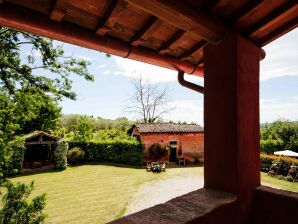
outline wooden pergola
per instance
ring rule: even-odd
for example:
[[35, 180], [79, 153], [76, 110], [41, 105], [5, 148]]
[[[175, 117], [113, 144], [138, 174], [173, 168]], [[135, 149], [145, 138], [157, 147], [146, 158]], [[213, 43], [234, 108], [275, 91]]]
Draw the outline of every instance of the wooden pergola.
[[[115, 55], [175, 70], [182, 74], [186, 73], [204, 77], [204, 89], [199, 91], [204, 93], [205, 163], [205, 188], [169, 202], [115, 221], [115, 223], [256, 223], [270, 223], [293, 222], [298, 204], [297, 194], [260, 187], [259, 128], [259, 61], [265, 57], [265, 52], [260, 48], [298, 26], [298, 0], [162, 0], [0, 0], [0, 25], [6, 26]], [[179, 79], [183, 84], [183, 77]]]

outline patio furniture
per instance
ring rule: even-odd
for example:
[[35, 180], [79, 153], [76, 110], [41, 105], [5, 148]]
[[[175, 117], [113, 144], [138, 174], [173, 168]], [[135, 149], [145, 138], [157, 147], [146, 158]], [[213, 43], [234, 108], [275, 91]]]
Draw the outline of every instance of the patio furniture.
[[149, 172], [150, 172], [152, 168], [152, 164], [151, 163], [147, 163], [146, 167], [146, 171]]
[[178, 160], [178, 165], [180, 166], [182, 163], [185, 167], [185, 164], [186, 166], [185, 159], [184, 157], [179, 157]]
[[161, 171], [165, 172], [166, 167], [166, 163], [164, 161], [161, 165]]

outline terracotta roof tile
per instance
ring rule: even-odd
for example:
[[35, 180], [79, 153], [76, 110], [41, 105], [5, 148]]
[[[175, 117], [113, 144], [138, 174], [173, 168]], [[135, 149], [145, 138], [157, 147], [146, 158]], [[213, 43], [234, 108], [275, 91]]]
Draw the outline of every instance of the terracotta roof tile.
[[135, 124], [135, 126], [138, 130], [140, 133], [161, 132], [159, 133], [164, 132], [204, 132], [204, 128], [202, 126], [195, 124], [182, 124], [164, 123], [145, 124], [138, 123], [140, 124]]

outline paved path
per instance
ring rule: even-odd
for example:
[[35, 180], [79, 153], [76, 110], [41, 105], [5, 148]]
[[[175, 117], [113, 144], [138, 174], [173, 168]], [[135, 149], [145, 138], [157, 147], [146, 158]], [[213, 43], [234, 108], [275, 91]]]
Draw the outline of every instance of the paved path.
[[167, 201], [178, 196], [185, 194], [203, 187], [204, 183], [203, 176], [189, 174], [185, 176], [178, 176], [173, 178], [167, 179], [163, 179], [146, 183], [140, 187], [131, 200], [128, 204], [128, 206], [126, 209], [125, 215], [131, 214], [139, 211]]

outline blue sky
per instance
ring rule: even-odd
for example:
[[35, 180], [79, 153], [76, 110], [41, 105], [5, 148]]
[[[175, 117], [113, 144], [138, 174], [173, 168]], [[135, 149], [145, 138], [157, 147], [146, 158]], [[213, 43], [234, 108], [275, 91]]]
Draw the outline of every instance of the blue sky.
[[[90, 82], [86, 81], [79, 77], [73, 77], [73, 89], [78, 95], [77, 100], [73, 101], [65, 99], [60, 103], [64, 114], [76, 113], [97, 116], [114, 119], [118, 117], [125, 116], [131, 119], [136, 118], [131, 114], [126, 114], [124, 108], [129, 102], [130, 95], [132, 94], [132, 79], [140, 75], [149, 81], [168, 88], [170, 101], [169, 104], [177, 108], [166, 116], [165, 120], [185, 121], [189, 122], [193, 121], [203, 125], [203, 96], [180, 86], [176, 79], [176, 72], [158, 67], [114, 56], [107, 58], [103, 53], [68, 44], [64, 44], [65, 52], [79, 58], [83, 58], [91, 62], [89, 69], [95, 76], [95, 82]], [[266, 54], [266, 58], [261, 62], [260, 79], [260, 122], [271, 122], [279, 118], [284, 118], [298, 121], [298, 28], [275, 41], [264, 47]], [[203, 79], [191, 76], [188, 76], [190, 80], [203, 84]]]

